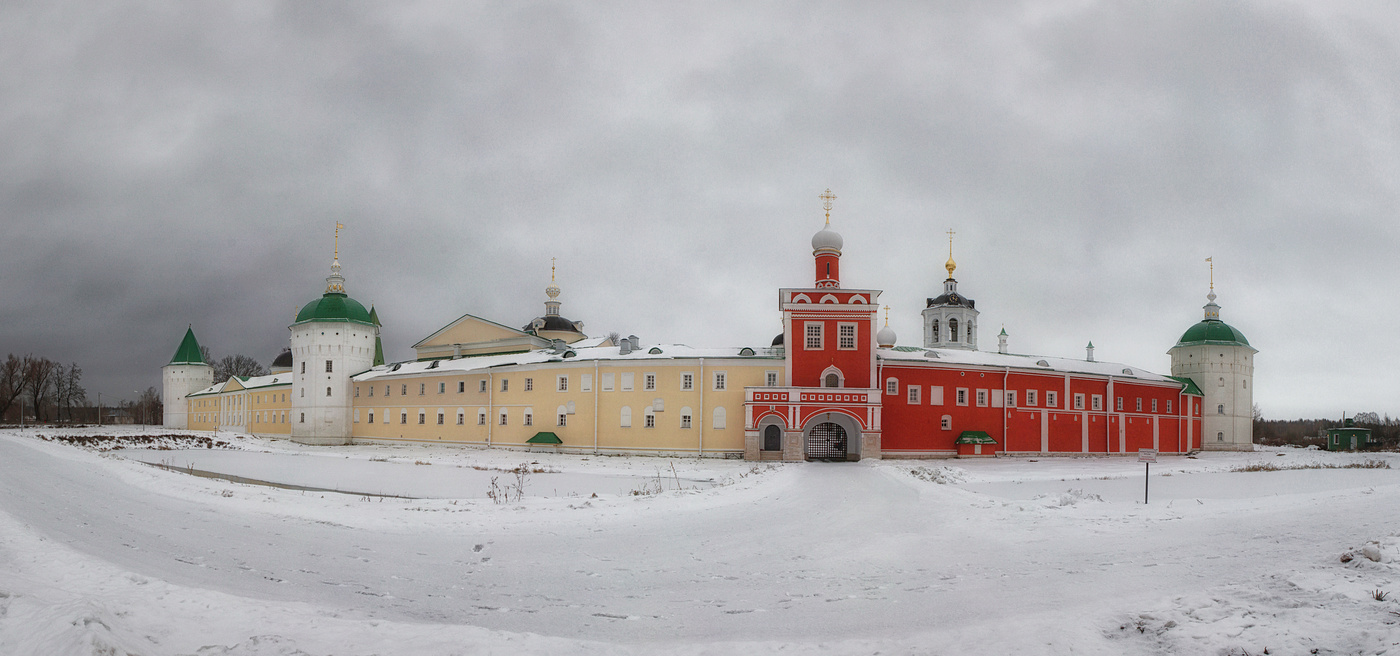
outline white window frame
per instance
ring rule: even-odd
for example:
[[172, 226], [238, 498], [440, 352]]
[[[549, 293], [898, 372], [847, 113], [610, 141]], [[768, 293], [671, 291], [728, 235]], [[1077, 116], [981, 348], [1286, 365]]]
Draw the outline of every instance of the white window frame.
[[944, 405], [944, 390], [943, 386], [930, 386], [929, 391], [929, 404], [932, 405], [940, 406]]
[[1045, 407], [1050, 408], [1058, 407], [1058, 394], [1054, 391], [1047, 391], [1046, 398]]
[[941, 430], [948, 431], [952, 431], [952, 420], [951, 415], [942, 415], [940, 422], [940, 426]]
[[622, 406], [620, 409], [620, 427], [625, 428], [630, 428], [632, 424], [632, 414], [630, 406]]
[[885, 395], [898, 395], [899, 391], [899, 382], [897, 378], [886, 378], [885, 387]]
[[691, 372], [682, 372], [680, 379], [681, 379], [680, 386], [681, 391], [692, 391], [694, 388], [694, 374]]
[[1104, 406], [1103, 405], [1103, 399], [1102, 395], [1097, 394], [1093, 394], [1091, 401], [1091, 407], [1093, 411], [1102, 411]]
[[823, 350], [824, 344], [824, 322], [818, 321], [808, 321], [804, 323], [804, 350]]
[[600, 375], [600, 385], [601, 391], [609, 392], [614, 391], [615, 385], [615, 374], [611, 372], [602, 372]]
[[1085, 405], [1085, 397], [1084, 393], [1074, 393], [1073, 400], [1074, 405], [1073, 409], [1078, 410], [1083, 410]]
[[1037, 397], [1038, 395], [1037, 390], [1026, 390], [1025, 399], [1025, 405], [1031, 407], [1037, 406]]
[[[838, 350], [854, 350], [857, 348], [858, 328], [858, 324], [853, 322], [837, 322], [838, 334]], [[849, 328], [849, 335], [845, 334]], [[849, 342], [849, 346], [845, 345]]]
[[727, 428], [727, 412], [725, 408], [721, 406], [713, 409], [712, 414], [712, 429], [717, 430], [723, 430]]
[[1141, 397], [1136, 397], [1136, 412], [1142, 412], [1142, 408], [1143, 406]]
[[620, 387], [621, 391], [633, 391], [635, 382], [635, 372], [623, 372], [620, 376]]
[[691, 408], [687, 407], [682, 409], [680, 416], [680, 429], [691, 429], [693, 424]]
[[556, 378], [556, 390], [559, 392], [568, 392], [568, 375], [558, 375]]
[[483, 379], [479, 380], [479, 393], [486, 393], [488, 390], [488, 385], [487, 380], [483, 378]]
[[445, 393], [445, 382], [439, 382], [438, 389], [438, 393], [441, 394]]
[[533, 426], [533, 411], [528, 409], [524, 411], [522, 421], [522, 425], [527, 426]]
[[501, 381], [500, 392], [508, 392], [509, 388], [509, 378], [502, 378]]
[[968, 406], [968, 388], [962, 388], [960, 387], [955, 389], [955, 404], [958, 406]]
[[712, 381], [713, 383], [712, 391], [725, 391], [727, 388], [727, 371], [713, 371]]
[[1116, 411], [1123, 412], [1123, 397], [1119, 396], [1116, 401]]
[[487, 415], [485, 409], [478, 410], [478, 425], [483, 426], [487, 425]]
[[769, 387], [774, 387], [778, 386], [779, 380], [779, 372], [774, 370], [769, 370], [765, 372], [765, 384]]
[[921, 402], [921, 386], [911, 384], [906, 387], [906, 402], [910, 405], [919, 405]]
[[534, 378], [530, 377], [525, 378], [524, 389], [523, 391], [528, 392], [533, 391], [533, 379]]
[[989, 403], [988, 390], [984, 389], [976, 389], [976, 407], [988, 407]]
[[1017, 407], [1017, 392], [1014, 390], [1005, 390], [1005, 407], [1012, 408]]
[[581, 374], [580, 379], [580, 391], [584, 392], [588, 392], [592, 391], [592, 386], [593, 378], [592, 374]]

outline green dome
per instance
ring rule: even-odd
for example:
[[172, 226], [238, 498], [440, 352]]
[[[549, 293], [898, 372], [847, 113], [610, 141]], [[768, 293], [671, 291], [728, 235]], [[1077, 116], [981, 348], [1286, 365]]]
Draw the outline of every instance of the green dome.
[[328, 292], [321, 297], [305, 305], [297, 315], [295, 323], [300, 323], [310, 321], [324, 321], [331, 322], [346, 321], [374, 325], [369, 312], [358, 302], [343, 293]]
[[1224, 344], [1250, 346], [1248, 341], [1242, 333], [1233, 327], [1219, 320], [1204, 320], [1189, 328], [1182, 336], [1176, 346], [1185, 346], [1205, 344]]

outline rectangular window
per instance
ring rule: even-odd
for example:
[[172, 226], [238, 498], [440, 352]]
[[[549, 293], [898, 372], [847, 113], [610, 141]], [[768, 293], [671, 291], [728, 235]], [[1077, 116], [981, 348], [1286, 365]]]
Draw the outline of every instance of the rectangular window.
[[568, 379], [567, 375], [561, 375], [557, 377], [557, 391], [562, 392], [568, 391]]
[[907, 390], [907, 404], [916, 405], [921, 402], [920, 393], [921, 388], [916, 385], [908, 385]]
[[373, 398], [374, 394], [374, 389], [376, 388], [372, 385], [368, 387], [368, 396]]
[[944, 404], [944, 388], [941, 386], [930, 386], [929, 391], [929, 401], [930, 405], [936, 405], [940, 406]]
[[976, 405], [979, 407], [986, 407], [988, 404], [988, 399], [987, 390], [983, 389], [978, 389], [976, 392]]
[[[374, 422], [374, 413], [372, 410], [368, 412], [368, 423], [373, 424]], [[276, 419], [276, 415], [274, 415], [274, 419]]]
[[325, 360], [325, 369], [326, 373], [332, 373], [333, 365], [333, 360]]
[[464, 393], [465, 389], [465, 381], [459, 381], [458, 384], [458, 393]]
[[1051, 391], [1047, 391], [1046, 396], [1046, 407], [1056, 407], [1058, 403], [1057, 392]]
[[656, 375], [652, 373], [648, 373], [644, 375], [644, 390], [651, 391], [656, 389]]
[[526, 377], [524, 384], [524, 391], [529, 392], [533, 390], [533, 379]]
[[421, 411], [418, 414], [418, 424], [423, 425], [425, 424], [425, 413]]
[[465, 413], [459, 410], [457, 414], [457, 425], [464, 425]]
[[1123, 397], [1117, 397], [1116, 402], [1116, 411], [1123, 411]]
[[600, 381], [601, 391], [614, 391], [614, 386], [615, 374], [611, 373], [602, 373], [600, 376]]
[[819, 322], [807, 322], [805, 325], [805, 348], [809, 350], [821, 350], [823, 347], [823, 324]]
[[483, 410], [478, 413], [478, 425], [482, 425], [482, 426], [486, 425], [486, 414]]
[[645, 415], [645, 423], [644, 421], [645, 428], [655, 428], [655, 415], [649, 413]]
[[968, 388], [956, 388], [956, 405], [960, 406], [964, 406], [968, 405], [968, 400], [967, 396]]
[[[354, 393], [355, 398], [360, 398], [360, 387], [356, 385], [355, 390], [355, 395]], [[261, 395], [257, 397], [258, 403], [262, 403], [262, 397]]]
[[558, 420], [557, 425], [560, 427], [565, 427], [567, 422], [567, 415], [562, 413], [558, 415]]
[[401, 411], [401, 424], [406, 425], [407, 423], [407, 415], [406, 411]]
[[403, 384], [402, 386], [401, 384], [401, 396], [406, 396], [407, 394], [407, 384]]
[[487, 387], [488, 383], [486, 379], [480, 379], [479, 382], [479, 393], [487, 393]]
[[507, 421], [508, 413], [504, 410], [499, 413], [499, 426], [507, 426]]
[[526, 411], [523, 416], [523, 420], [522, 422], [524, 426], [533, 426], [533, 415], [531, 411]]
[[685, 429], [691, 428], [691, 414], [682, 414], [680, 428]]
[[444, 413], [438, 412], [436, 416], [438, 426], [444, 424]]
[[418, 394], [420, 395], [424, 395], [425, 393], [425, 383], [420, 383], [420, 388]]
[[716, 391], [722, 391], [726, 390], [727, 376], [726, 372], [714, 372], [714, 385], [713, 389]]
[[681, 390], [693, 390], [694, 386], [693, 375], [692, 373], [683, 373], [681, 377]]
[[1092, 396], [1092, 410], [1099, 411], [1103, 409], [1102, 396], [1096, 394]]
[[1025, 402], [1027, 406], [1033, 406], [1037, 405], [1037, 390], [1026, 390], [1025, 398]]
[[440, 394], [445, 393], [445, 382], [439, 382], [438, 387], [438, 393]]
[[1172, 401], [1167, 399], [1166, 404], [1166, 408], [1165, 408], [1167, 413], [1171, 413], [1172, 411]]
[[500, 387], [500, 391], [504, 393], [504, 392], [508, 392], [509, 387], [508, 383], [508, 379], [503, 378], [500, 382], [501, 383]]
[[1136, 411], [1141, 413], [1142, 409], [1142, 399], [1143, 398], [1140, 397], [1136, 398]]
[[885, 391], [886, 395], [896, 395], [898, 392], [898, 388], [899, 384], [896, 378], [891, 378], [886, 380]]
[[778, 386], [778, 371], [767, 371], [765, 374], [765, 386], [774, 387]]
[[843, 350], [854, 350], [856, 347], [856, 340], [857, 328], [856, 324], [850, 323], [840, 323], [838, 326], [838, 349]]
[[580, 382], [580, 390], [585, 392], [592, 391], [592, 374], [582, 374]]
[[620, 379], [621, 377], [620, 383], [621, 391], [633, 391], [634, 389], [635, 373], [627, 372], [621, 374]]
[[1079, 410], [1084, 410], [1084, 393], [1075, 393], [1073, 397], [1074, 409]]
[[1005, 407], [1016, 407], [1016, 391], [1012, 391], [1008, 390], [1005, 397]]
[[[306, 372], [306, 362], [302, 360], [301, 364], [300, 373], [304, 375]], [[304, 424], [304, 419], [303, 422]]]

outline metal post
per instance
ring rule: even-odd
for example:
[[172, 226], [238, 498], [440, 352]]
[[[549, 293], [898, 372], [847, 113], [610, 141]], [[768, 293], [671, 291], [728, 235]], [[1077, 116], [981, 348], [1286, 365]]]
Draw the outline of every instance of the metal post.
[[1147, 505], [1148, 503], [1148, 486], [1150, 478], [1150, 462], [1146, 462], [1145, 465], [1144, 497], [1144, 504]]

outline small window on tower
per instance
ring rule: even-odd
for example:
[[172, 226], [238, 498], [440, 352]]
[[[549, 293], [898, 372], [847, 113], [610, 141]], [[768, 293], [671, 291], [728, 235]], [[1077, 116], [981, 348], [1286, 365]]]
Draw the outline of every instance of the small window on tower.
[[939, 343], [941, 338], [940, 329], [940, 322], [936, 319], [931, 322], [931, 331], [930, 331], [933, 343]]
[[948, 322], [950, 333], [950, 342], [958, 342], [958, 322], [956, 318], [950, 318]]
[[332, 373], [333, 365], [333, 360], [326, 360], [325, 365], [325, 369], [326, 373]]

